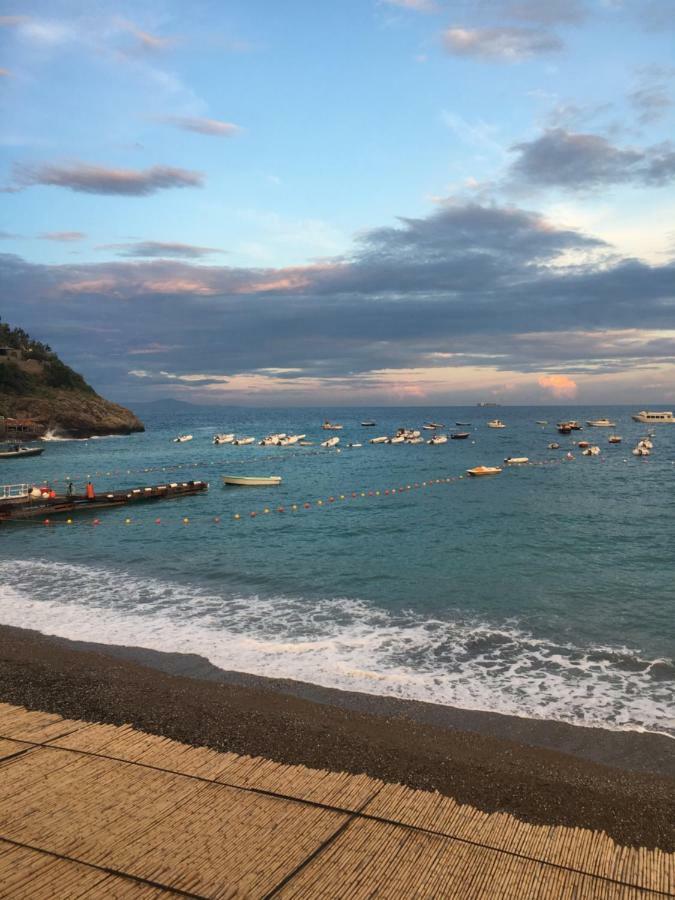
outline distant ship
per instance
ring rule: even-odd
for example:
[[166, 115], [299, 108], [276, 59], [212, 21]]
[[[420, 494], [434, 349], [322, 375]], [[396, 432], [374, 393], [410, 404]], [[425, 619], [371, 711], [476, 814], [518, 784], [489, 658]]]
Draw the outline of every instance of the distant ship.
[[675, 424], [675, 418], [672, 411], [663, 411], [659, 412], [647, 411], [642, 411], [637, 414], [632, 416], [632, 419], [637, 422], [646, 423], [668, 423]]
[[500, 405], [499, 403], [490, 401], [482, 401], [484, 402], [480, 402], [476, 405], [480, 408], [484, 408], [499, 407]]

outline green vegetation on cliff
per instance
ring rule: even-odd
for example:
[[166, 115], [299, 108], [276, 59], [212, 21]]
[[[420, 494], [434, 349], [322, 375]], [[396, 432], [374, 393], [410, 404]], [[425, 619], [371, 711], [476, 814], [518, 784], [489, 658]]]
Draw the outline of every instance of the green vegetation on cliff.
[[39, 424], [43, 431], [51, 430], [68, 435], [82, 437], [99, 434], [124, 433], [143, 430], [143, 425], [130, 411], [99, 396], [83, 377], [61, 361], [48, 345], [33, 339], [22, 328], [13, 328], [0, 320], [0, 417], [31, 419]]

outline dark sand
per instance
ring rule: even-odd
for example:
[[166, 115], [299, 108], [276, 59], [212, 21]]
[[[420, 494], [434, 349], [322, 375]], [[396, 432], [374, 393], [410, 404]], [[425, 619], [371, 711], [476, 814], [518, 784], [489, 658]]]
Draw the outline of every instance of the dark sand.
[[271, 680], [221, 671], [200, 657], [102, 645], [89, 645], [0, 625], [0, 700], [90, 721], [131, 724], [140, 729], [195, 745], [271, 758], [282, 762], [367, 774], [388, 781], [438, 791], [486, 811], [506, 810], [530, 822], [578, 826], [604, 830], [621, 843], [675, 850], [675, 741], [663, 736], [584, 728], [331, 690], [296, 682]]

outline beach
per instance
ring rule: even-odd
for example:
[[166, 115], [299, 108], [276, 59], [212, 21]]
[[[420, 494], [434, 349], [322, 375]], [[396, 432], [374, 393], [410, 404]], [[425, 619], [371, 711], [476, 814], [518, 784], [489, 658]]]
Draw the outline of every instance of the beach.
[[197, 656], [146, 651], [141, 648], [85, 644], [0, 625], [0, 701], [87, 721], [131, 725], [143, 731], [189, 744], [321, 769], [371, 775], [384, 781], [437, 792], [487, 812], [505, 811], [534, 824], [566, 825], [604, 831], [620, 844], [675, 850], [675, 755], [671, 738], [662, 735], [571, 726], [327, 689], [304, 683], [273, 680], [224, 671]]

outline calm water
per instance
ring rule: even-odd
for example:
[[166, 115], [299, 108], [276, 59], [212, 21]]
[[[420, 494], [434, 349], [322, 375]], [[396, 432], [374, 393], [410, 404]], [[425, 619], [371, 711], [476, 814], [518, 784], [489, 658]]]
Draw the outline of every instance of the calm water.
[[[211, 483], [208, 495], [102, 514], [98, 527], [87, 516], [70, 525], [0, 526], [0, 621], [70, 637], [200, 653], [221, 667], [468, 707], [615, 727], [645, 728], [674, 734], [675, 576], [673, 502], [675, 426], [656, 426], [652, 457], [639, 461], [629, 451], [646, 427], [631, 422], [628, 408], [470, 408], [300, 410], [182, 409], [178, 413], [145, 415], [147, 433], [126, 438], [50, 443], [41, 459], [2, 462], [2, 483], [71, 477], [80, 484], [90, 474], [98, 490], [198, 477]], [[472, 438], [439, 446], [369, 446], [366, 440], [405, 425], [419, 427], [425, 420], [472, 422]], [[303, 432], [318, 444], [309, 448], [213, 447], [209, 441], [215, 430], [262, 437], [270, 431]], [[587, 429], [568, 438], [556, 435], [554, 422], [569, 417], [583, 420], [611, 415], [625, 443], [609, 446], [607, 429]], [[509, 469], [495, 479], [458, 479], [469, 465], [500, 463], [507, 455], [524, 455], [541, 464]], [[222, 474], [282, 474], [281, 488], [223, 489], [218, 478]], [[364, 441], [362, 449], [322, 450], [320, 423], [327, 416], [344, 424], [340, 442]], [[562, 462], [565, 449], [581, 436], [599, 443], [603, 456]], [[496, 413], [508, 424], [501, 432], [485, 426]], [[194, 441], [175, 445], [170, 438], [187, 430]], [[451, 477], [454, 481], [414, 488], [424, 480]], [[372, 416], [379, 426], [361, 429], [359, 422]], [[550, 440], [560, 440], [562, 451], [547, 450]]]

